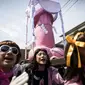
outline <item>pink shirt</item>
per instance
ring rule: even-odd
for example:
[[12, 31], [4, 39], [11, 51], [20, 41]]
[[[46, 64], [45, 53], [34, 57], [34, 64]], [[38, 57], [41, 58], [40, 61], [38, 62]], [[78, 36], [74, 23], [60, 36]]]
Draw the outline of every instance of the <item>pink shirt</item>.
[[61, 76], [56, 68], [52, 67], [51, 67], [49, 68], [48, 69], [48, 85], [52, 85], [53, 81], [54, 82], [57, 84], [63, 84], [64, 82], [63, 78]]
[[64, 85], [83, 85], [81, 81], [77, 81], [77, 79], [80, 77], [77, 76], [75, 77], [69, 81], [64, 81]]

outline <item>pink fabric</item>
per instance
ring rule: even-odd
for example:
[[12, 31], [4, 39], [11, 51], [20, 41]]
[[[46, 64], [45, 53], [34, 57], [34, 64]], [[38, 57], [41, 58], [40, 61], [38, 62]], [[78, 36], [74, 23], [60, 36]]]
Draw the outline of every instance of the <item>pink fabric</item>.
[[49, 59], [51, 60], [55, 58], [56, 59], [64, 58], [64, 50], [60, 48], [55, 47], [51, 49], [50, 50], [53, 56]]
[[39, 85], [44, 85], [44, 79], [41, 79]]
[[75, 77], [68, 81], [65, 80], [64, 83], [64, 85], [82, 85], [82, 82], [81, 81], [77, 82], [78, 76]]
[[[59, 84], [63, 84], [64, 82], [64, 81], [58, 72], [56, 68], [52, 67], [48, 68], [48, 85], [52, 85], [52, 84], [54, 81], [56, 85]], [[43, 79], [41, 80], [39, 85], [44, 85], [44, 80]]]
[[63, 84], [64, 82], [64, 81], [58, 72], [56, 68], [52, 67], [51, 67], [49, 68], [48, 69], [48, 85], [52, 85], [53, 81], [54, 82], [57, 84]]
[[1, 70], [0, 71], [0, 85], [9, 85], [10, 82], [9, 79], [13, 74], [12, 72], [6, 73]]

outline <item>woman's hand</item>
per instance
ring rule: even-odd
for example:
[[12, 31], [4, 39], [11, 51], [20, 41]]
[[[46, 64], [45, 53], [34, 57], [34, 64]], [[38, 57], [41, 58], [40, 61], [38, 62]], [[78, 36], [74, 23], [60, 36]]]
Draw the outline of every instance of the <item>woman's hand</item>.
[[29, 78], [28, 74], [25, 72], [23, 72], [20, 76], [16, 77], [16, 76], [13, 77], [11, 83], [8, 85], [28, 85], [27, 82]]

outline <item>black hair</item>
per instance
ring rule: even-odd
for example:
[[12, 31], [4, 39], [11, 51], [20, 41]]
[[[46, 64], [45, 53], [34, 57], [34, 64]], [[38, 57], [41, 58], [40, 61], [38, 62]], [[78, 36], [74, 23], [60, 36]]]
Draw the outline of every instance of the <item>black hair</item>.
[[[45, 49], [37, 49], [34, 54], [32, 62], [31, 62], [26, 70], [26, 71], [29, 75], [29, 79], [28, 83], [29, 85], [34, 82], [33, 78], [33, 74], [34, 76], [36, 72], [38, 72], [38, 64], [36, 60], [36, 56], [39, 51], [44, 51], [47, 55], [47, 62], [45, 66], [44, 75], [43, 73], [44, 77], [44, 84], [47, 85], [48, 85], [48, 73], [47, 68], [49, 68], [50, 64], [51, 66], [50, 60], [49, 56], [50, 57]], [[39, 76], [43, 74], [41, 72], [41, 74]], [[38, 73], [38, 74], [39, 74], [40, 73]], [[37, 75], [37, 74], [36, 73], [36, 75]], [[37, 82], [36, 81], [36, 83], [37, 83]]]
[[0, 42], [0, 46], [4, 45], [8, 45], [14, 47], [16, 47], [18, 49], [19, 53], [17, 55], [17, 59], [15, 64], [16, 64], [20, 61], [21, 55], [20, 47], [14, 42], [10, 40], [5, 40]]
[[36, 60], [36, 56], [39, 51], [44, 51], [47, 55], [47, 62], [45, 66], [45, 68], [47, 68], [51, 65], [49, 56], [46, 50], [44, 49], [37, 49], [34, 54], [33, 60], [32, 60], [31, 64], [32, 66], [30, 67], [34, 67], [31, 69], [35, 70], [38, 69], [38, 64]]
[[[64, 79], [69, 80], [76, 76], [80, 76], [79, 77], [77, 81], [81, 80], [83, 84], [84, 85], [85, 85], [85, 81], [83, 80], [85, 80], [85, 76], [84, 69], [83, 67], [79, 68], [78, 67], [78, 55], [76, 46], [74, 44], [74, 49], [72, 54], [71, 57], [71, 62], [69, 68], [68, 65], [66, 71], [65, 69]], [[81, 34], [80, 34], [77, 39], [76, 41], [80, 41], [85, 42], [85, 33]], [[71, 44], [72, 43], [67, 43], [66, 47], [65, 48], [65, 59], [67, 62], [67, 56], [66, 58], [68, 51], [69, 47]], [[80, 54], [80, 59], [82, 57]]]

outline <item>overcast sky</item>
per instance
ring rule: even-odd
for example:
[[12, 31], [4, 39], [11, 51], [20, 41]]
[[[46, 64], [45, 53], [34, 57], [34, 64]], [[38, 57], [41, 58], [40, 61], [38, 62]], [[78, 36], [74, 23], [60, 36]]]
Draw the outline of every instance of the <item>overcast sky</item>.
[[[22, 48], [22, 47], [24, 48], [26, 40], [26, 15], [25, 11], [27, 7], [28, 3], [28, 0], [0, 0], [0, 41], [7, 39], [10, 39], [14, 41], [19, 44], [20, 47]], [[60, 2], [62, 10], [63, 17], [64, 23], [65, 32], [66, 32], [79, 24], [85, 21], [85, 0], [57, 0]], [[57, 33], [56, 35], [54, 31], [55, 41], [55, 43], [60, 40], [62, 39], [58, 36], [62, 34], [61, 27], [61, 25], [59, 15], [58, 18], [54, 23], [54, 25], [57, 31]], [[28, 28], [28, 43], [32, 38], [32, 33], [30, 28]]]

